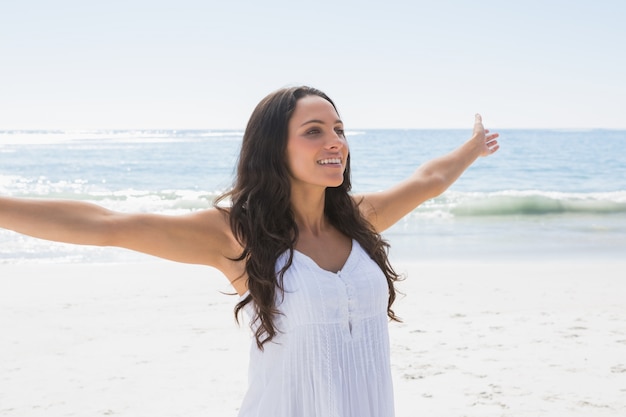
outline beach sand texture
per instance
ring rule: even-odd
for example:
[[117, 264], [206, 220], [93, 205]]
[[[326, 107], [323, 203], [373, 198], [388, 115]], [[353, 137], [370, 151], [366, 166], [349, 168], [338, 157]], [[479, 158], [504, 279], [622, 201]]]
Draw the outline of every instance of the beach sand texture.
[[[122, 264], [0, 264], [0, 416], [20, 417], [93, 416], [166, 417], [235, 416], [245, 390], [249, 341], [248, 328], [235, 325], [232, 309], [237, 297], [222, 294], [231, 290], [223, 277], [214, 269], [162, 261]], [[483, 416], [558, 416], [613, 417], [626, 415], [626, 282], [624, 278], [625, 262], [574, 261], [570, 262], [519, 261], [502, 263], [475, 262], [397, 263], [395, 268], [409, 277], [398, 286], [405, 295], [398, 299], [395, 310], [405, 322], [390, 325], [397, 416]]]

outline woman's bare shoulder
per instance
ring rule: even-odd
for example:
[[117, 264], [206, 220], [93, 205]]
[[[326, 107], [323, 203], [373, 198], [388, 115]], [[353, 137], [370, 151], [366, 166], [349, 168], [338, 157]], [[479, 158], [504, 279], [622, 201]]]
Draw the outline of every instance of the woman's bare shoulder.
[[357, 206], [362, 216], [370, 223], [374, 224], [376, 220], [376, 210], [372, 203], [372, 194], [357, 194], [351, 196]]
[[229, 280], [239, 294], [243, 294], [247, 289], [245, 278], [245, 267], [244, 262], [236, 260], [242, 255], [243, 247], [233, 234], [230, 223], [229, 213], [227, 209], [221, 209], [211, 208], [190, 215], [189, 219], [192, 223], [193, 227], [206, 237], [206, 243], [207, 247], [211, 248], [209, 258], [213, 260], [209, 263], [222, 272]]

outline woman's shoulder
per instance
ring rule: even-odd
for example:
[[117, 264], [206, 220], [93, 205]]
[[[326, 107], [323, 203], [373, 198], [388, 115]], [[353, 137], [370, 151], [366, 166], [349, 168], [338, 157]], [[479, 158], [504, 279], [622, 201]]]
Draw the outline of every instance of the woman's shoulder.
[[243, 278], [245, 274], [245, 266], [243, 261], [236, 260], [241, 256], [244, 249], [231, 230], [229, 209], [211, 208], [188, 215], [189, 227], [193, 228], [198, 237], [197, 243], [201, 246], [196, 250], [205, 252], [210, 265], [221, 271], [229, 280], [235, 289], [239, 294], [243, 294], [247, 289], [246, 282]]

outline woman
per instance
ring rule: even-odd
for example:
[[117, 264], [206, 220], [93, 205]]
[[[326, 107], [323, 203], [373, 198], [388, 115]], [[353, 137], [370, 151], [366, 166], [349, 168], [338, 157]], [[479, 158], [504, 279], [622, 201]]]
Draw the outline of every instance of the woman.
[[249, 386], [239, 416], [325, 416], [384, 417], [393, 415], [393, 395], [389, 360], [388, 319], [396, 319], [391, 306], [395, 298], [394, 282], [399, 278], [387, 260], [387, 244], [379, 234], [423, 202], [444, 192], [478, 157], [490, 155], [498, 149], [497, 134], [484, 130], [480, 116], [476, 115], [472, 138], [451, 153], [423, 164], [410, 178], [385, 191], [361, 195], [350, 195], [350, 156], [342, 122], [332, 100], [320, 91], [306, 86], [277, 90], [259, 102], [250, 119], [244, 135], [234, 188], [217, 200], [214, 208], [182, 216], [119, 213], [83, 202], [0, 198], [0, 227], [44, 239], [80, 244], [122, 247], [172, 260], [215, 267], [227, 277], [241, 298], [235, 310], [249, 313], [254, 337], [250, 360]]

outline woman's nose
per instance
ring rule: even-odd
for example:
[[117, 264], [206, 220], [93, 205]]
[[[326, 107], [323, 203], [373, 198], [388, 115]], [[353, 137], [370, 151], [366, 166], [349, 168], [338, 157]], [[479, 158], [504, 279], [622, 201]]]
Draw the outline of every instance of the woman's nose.
[[327, 142], [327, 147], [330, 149], [338, 149], [343, 147], [345, 143], [345, 138], [341, 135], [336, 132], [333, 132]]

